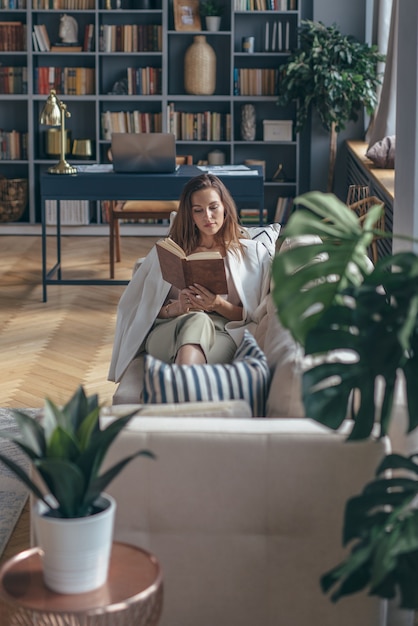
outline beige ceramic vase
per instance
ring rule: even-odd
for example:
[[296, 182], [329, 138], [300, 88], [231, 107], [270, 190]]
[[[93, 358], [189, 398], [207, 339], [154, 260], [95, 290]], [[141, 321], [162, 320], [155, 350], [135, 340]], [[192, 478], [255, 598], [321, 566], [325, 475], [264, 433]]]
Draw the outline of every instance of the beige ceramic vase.
[[215, 92], [216, 84], [216, 56], [214, 50], [207, 42], [205, 36], [201, 35], [196, 35], [193, 42], [186, 52], [184, 62], [184, 71], [185, 89], [186, 93], [196, 95], [211, 95]]

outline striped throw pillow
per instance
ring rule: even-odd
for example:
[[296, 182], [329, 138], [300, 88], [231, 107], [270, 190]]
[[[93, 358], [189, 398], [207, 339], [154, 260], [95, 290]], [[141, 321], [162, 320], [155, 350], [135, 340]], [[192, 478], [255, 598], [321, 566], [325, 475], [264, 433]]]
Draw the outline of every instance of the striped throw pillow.
[[277, 223], [273, 223], [268, 225], [256, 227], [246, 227], [245, 229], [250, 238], [254, 240], [259, 241], [265, 246], [269, 254], [270, 258], [274, 258], [276, 251], [276, 245], [279, 235], [280, 235], [281, 225]]
[[251, 408], [253, 417], [260, 417], [265, 416], [265, 406], [270, 378], [270, 372], [266, 357], [249, 331], [245, 331], [244, 337], [234, 356], [233, 362], [228, 364], [180, 365], [165, 363], [150, 355], [145, 355], [144, 403], [172, 403], [198, 401], [212, 401], [242, 399], [248, 402]]

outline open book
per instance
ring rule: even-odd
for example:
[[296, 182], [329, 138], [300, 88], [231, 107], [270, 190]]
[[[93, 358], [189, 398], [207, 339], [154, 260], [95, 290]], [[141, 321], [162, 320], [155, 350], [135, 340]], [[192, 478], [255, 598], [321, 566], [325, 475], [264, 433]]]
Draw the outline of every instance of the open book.
[[196, 282], [216, 294], [225, 294], [228, 292], [224, 261], [219, 251], [198, 252], [186, 256], [182, 248], [171, 239], [167, 238], [157, 242], [156, 247], [164, 280], [170, 283], [179, 289], [188, 288]]

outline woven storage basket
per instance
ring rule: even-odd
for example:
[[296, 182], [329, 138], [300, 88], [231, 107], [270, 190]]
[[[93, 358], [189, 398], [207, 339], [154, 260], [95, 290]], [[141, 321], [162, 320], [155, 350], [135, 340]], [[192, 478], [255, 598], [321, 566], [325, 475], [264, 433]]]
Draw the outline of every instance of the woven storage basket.
[[198, 35], [194, 37], [194, 42], [186, 51], [184, 62], [185, 90], [187, 93], [197, 95], [210, 95], [215, 92], [216, 84], [216, 56], [214, 50], [206, 41], [206, 37], [202, 35]]
[[8, 179], [4, 177], [0, 177], [0, 222], [18, 221], [26, 209], [28, 197], [28, 179]]

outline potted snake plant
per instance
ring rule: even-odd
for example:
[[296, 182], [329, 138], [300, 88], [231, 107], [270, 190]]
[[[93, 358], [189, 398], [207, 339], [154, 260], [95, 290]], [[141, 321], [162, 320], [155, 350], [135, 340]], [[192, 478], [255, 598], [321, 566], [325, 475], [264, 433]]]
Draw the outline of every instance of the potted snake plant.
[[[380, 437], [388, 434], [392, 422], [398, 385], [404, 386], [407, 406], [408, 432], [414, 431], [418, 425], [418, 255], [408, 251], [382, 257], [374, 266], [367, 260], [367, 250], [375, 236], [388, 236], [374, 228], [384, 208], [380, 204], [372, 207], [362, 224], [351, 210], [333, 195], [311, 192], [294, 200], [298, 208], [290, 218], [282, 235], [298, 245], [285, 246], [273, 263], [273, 295], [280, 320], [304, 348], [305, 357], [302, 392], [307, 416], [333, 429], [338, 429], [349, 415], [353, 419], [349, 440], [370, 438], [377, 427]], [[401, 609], [418, 609], [418, 586], [415, 581], [418, 568], [418, 511], [414, 503], [418, 494], [418, 452], [411, 455], [391, 454], [386, 457], [362, 492], [349, 500], [346, 506], [342, 542], [350, 549], [345, 560], [323, 576], [320, 582], [324, 592], [332, 591], [332, 600], [364, 590], [383, 599], [399, 598]]]
[[102, 473], [99, 473], [107, 451], [114, 440], [135, 414], [130, 413], [114, 421], [102, 430], [100, 426], [100, 407], [97, 395], [87, 396], [81, 385], [66, 404], [61, 408], [48, 398], [38, 420], [19, 410], [12, 410], [20, 435], [0, 429], [0, 436], [11, 440], [29, 459], [32, 471], [28, 473], [25, 469], [1, 453], [0, 459], [28, 488], [35, 498], [31, 513], [37, 542], [43, 551], [43, 570], [46, 586], [59, 593], [79, 593], [96, 589], [106, 581], [111, 550], [116, 501], [104, 492], [107, 486], [135, 457], [142, 456], [153, 458], [153, 454], [147, 450], [140, 450], [123, 459]]

